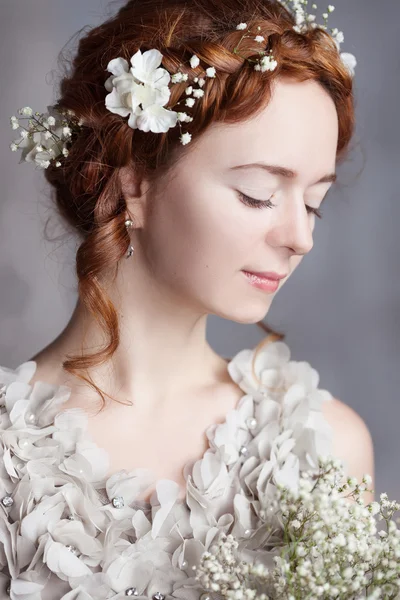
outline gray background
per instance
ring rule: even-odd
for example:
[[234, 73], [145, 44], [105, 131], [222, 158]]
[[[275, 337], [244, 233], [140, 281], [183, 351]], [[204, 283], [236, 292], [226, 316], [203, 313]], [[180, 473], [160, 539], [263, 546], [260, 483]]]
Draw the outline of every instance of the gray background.
[[[400, 79], [400, 3], [395, 0], [337, 0], [328, 24], [344, 31], [345, 39], [342, 50], [354, 53], [358, 60], [356, 75], [357, 131], [351, 160], [339, 169], [340, 184], [333, 187], [323, 211], [323, 219], [316, 224], [314, 248], [276, 298], [266, 320], [273, 327], [286, 333], [293, 359], [309, 361], [320, 373], [320, 386], [353, 407], [365, 420], [373, 436], [376, 459], [376, 490], [400, 499], [400, 486], [398, 462], [399, 439], [400, 337], [400, 239], [397, 231], [400, 223], [400, 205], [398, 196], [400, 127], [398, 115]], [[52, 237], [63, 232], [52, 209], [43, 175], [27, 163], [18, 165], [19, 153], [12, 153], [7, 146], [18, 135], [10, 128], [9, 117], [26, 104], [41, 113], [56, 100], [53, 75], [57, 76], [57, 54], [73, 34], [85, 24], [95, 25], [105, 18], [107, 10], [116, 11], [104, 0], [0, 0], [1, 91], [0, 100], [1, 169], [0, 234], [0, 364], [14, 368], [52, 340], [65, 325], [75, 304], [74, 254], [77, 242], [60, 237], [57, 243], [45, 241], [44, 225], [47, 218], [51, 217], [48, 235]], [[245, 347], [252, 347], [264, 336], [261, 329], [210, 317], [208, 335], [211, 344], [221, 355], [230, 356]]]

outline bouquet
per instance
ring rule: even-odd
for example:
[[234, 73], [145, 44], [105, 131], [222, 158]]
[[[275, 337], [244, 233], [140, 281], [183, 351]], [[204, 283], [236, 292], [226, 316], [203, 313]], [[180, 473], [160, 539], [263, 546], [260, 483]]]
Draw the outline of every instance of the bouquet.
[[400, 504], [389, 501], [386, 493], [380, 494], [380, 501], [365, 505], [361, 496], [371, 481], [371, 476], [365, 475], [360, 484], [352, 477], [345, 478], [342, 462], [332, 457], [320, 457], [317, 471], [302, 472], [296, 489], [277, 485], [272, 506], [262, 514], [268, 515], [250, 538], [236, 539], [231, 535], [223, 534], [208, 552], [204, 552], [196, 572], [196, 577], [212, 597], [234, 600], [295, 600], [316, 599], [357, 600], [361, 598], [384, 599], [400, 598], [400, 532], [393, 514], [400, 509]]

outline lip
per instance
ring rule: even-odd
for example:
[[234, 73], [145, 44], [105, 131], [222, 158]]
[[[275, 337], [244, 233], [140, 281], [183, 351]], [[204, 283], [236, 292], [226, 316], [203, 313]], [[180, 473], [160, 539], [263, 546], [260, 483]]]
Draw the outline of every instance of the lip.
[[253, 271], [243, 270], [243, 272], [252, 275], [269, 280], [278, 281], [285, 278], [289, 274], [280, 274], [273, 272], [259, 272]]
[[[275, 277], [275, 279], [266, 277], [262, 275], [262, 276], [258, 275], [255, 273], [243, 270], [243, 273], [247, 280], [252, 286], [260, 289], [266, 292], [273, 293], [277, 291], [279, 287], [280, 283], [279, 279]], [[275, 272], [273, 275], [278, 276]]]

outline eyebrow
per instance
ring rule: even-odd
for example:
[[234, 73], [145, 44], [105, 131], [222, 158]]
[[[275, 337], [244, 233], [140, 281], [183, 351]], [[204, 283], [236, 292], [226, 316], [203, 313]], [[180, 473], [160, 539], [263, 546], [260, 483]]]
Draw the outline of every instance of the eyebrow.
[[[276, 175], [291, 179], [292, 179], [298, 176], [298, 173], [295, 171], [282, 166], [265, 164], [266, 163], [257, 162], [256, 163], [252, 163], [231, 167], [231, 170], [235, 170], [247, 168], [261, 168], [274, 175]], [[314, 185], [319, 183], [334, 182], [338, 179], [336, 173], [331, 173], [324, 176], [317, 181]]]

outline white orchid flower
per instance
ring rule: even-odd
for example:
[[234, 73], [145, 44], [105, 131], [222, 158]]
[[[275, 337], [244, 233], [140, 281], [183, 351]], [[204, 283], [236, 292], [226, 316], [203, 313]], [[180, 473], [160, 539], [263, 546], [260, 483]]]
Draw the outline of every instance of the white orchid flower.
[[131, 58], [131, 68], [126, 60], [120, 57], [112, 60], [108, 65], [107, 70], [113, 74], [105, 83], [105, 88], [111, 93], [106, 96], [105, 103], [108, 110], [123, 117], [129, 116], [128, 124], [132, 129], [137, 128], [146, 132], [151, 131], [155, 133], [165, 132], [176, 125], [178, 116], [177, 112], [163, 108], [168, 102], [170, 95], [169, 85], [171, 77], [168, 71], [159, 67], [163, 56], [156, 48], [142, 53], [139, 49]]

